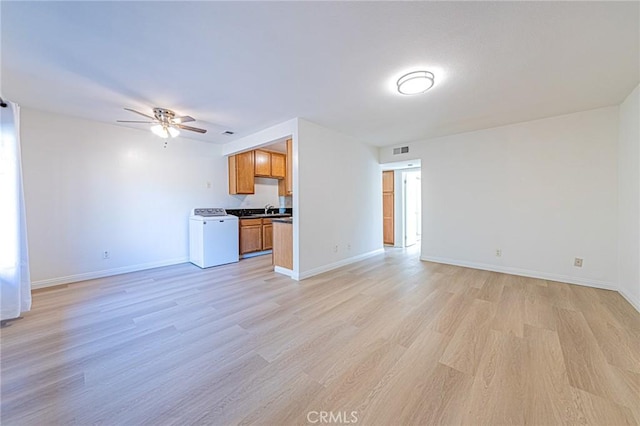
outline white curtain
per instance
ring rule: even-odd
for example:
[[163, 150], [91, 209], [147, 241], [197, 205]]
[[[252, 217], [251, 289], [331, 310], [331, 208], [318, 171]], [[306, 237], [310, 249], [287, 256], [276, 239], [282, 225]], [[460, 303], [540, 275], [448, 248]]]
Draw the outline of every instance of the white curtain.
[[21, 313], [31, 309], [31, 286], [29, 272], [25, 212], [22, 180], [20, 138], [20, 107], [16, 104], [8, 102], [8, 106], [0, 109], [1, 126], [0, 131], [0, 281], [1, 285], [0, 302], [0, 319], [5, 320], [19, 317]]

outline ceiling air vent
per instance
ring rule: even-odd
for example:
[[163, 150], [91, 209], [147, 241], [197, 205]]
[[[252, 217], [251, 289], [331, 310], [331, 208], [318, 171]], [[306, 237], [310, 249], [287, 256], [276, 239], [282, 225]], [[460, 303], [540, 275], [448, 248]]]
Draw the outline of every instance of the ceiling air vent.
[[395, 148], [393, 150], [393, 155], [404, 154], [409, 152], [409, 147], [407, 146], [403, 147]]

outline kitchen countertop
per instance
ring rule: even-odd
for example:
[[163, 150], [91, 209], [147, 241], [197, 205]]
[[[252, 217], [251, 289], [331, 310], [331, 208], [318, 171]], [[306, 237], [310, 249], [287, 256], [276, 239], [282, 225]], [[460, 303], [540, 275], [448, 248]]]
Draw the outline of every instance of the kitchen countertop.
[[240, 219], [262, 218], [275, 218], [273, 219], [280, 218], [291, 218], [292, 214], [251, 214], [249, 215], [239, 216]]
[[275, 222], [288, 224], [292, 224], [293, 218], [289, 216], [290, 217], [284, 217], [276, 218], [271, 222]]
[[269, 208], [267, 215], [264, 208], [250, 208], [232, 209], [230, 208], [226, 209], [227, 214], [233, 215], [238, 217], [242, 219], [259, 218], [266, 218], [287, 217], [292, 216], [293, 212], [291, 208]]

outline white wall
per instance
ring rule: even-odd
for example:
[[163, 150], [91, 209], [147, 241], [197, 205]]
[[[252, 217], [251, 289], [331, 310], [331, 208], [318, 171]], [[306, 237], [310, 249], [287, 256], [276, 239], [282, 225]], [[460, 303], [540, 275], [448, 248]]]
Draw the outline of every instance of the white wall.
[[[287, 141], [286, 139], [291, 138], [295, 141], [297, 137], [297, 125], [298, 119], [296, 118], [275, 125], [268, 128], [246, 136], [226, 144], [222, 148], [222, 155], [229, 156], [240, 152], [254, 149], [271, 144]], [[232, 196], [237, 199], [239, 203], [238, 207], [245, 208], [261, 208], [268, 204], [283, 208], [289, 208], [293, 207], [293, 197], [289, 196], [278, 196], [278, 183], [276, 179], [262, 178], [256, 178], [255, 187], [255, 195], [238, 195]]]
[[298, 224], [298, 264], [294, 264], [294, 270], [301, 279], [323, 272], [382, 251], [382, 183], [376, 148], [368, 146], [347, 136], [299, 118], [298, 122], [297, 171], [297, 187], [296, 191]]
[[295, 118], [290, 120], [277, 124], [268, 128], [246, 136], [224, 145], [222, 153], [224, 155], [231, 155], [240, 152], [256, 148], [261, 146], [279, 141], [285, 140], [289, 137], [295, 138], [299, 119]]
[[[289, 197], [280, 197], [278, 194], [278, 180], [270, 178], [255, 178], [255, 194], [245, 195], [229, 195], [232, 199], [232, 201], [227, 201], [223, 207], [228, 208], [263, 208], [266, 204], [270, 204], [276, 207], [291, 207], [285, 202], [291, 198]], [[226, 157], [224, 157], [226, 162]]]
[[[268, 202], [277, 206], [277, 184], [261, 184], [267, 192], [253, 196], [228, 196], [227, 163], [220, 146], [181, 137], [169, 141], [167, 149], [163, 148], [163, 141], [148, 131], [95, 122], [23, 108], [22, 113], [22, 134], [23, 166], [31, 271], [34, 287], [56, 284], [185, 261], [188, 257], [188, 217], [192, 208], [213, 206], [232, 207], [261, 207]], [[108, 249], [111, 259], [103, 260], [101, 253]]]
[[640, 86], [637, 86], [620, 106], [619, 123], [618, 168], [619, 199], [618, 230], [619, 256], [619, 290], [640, 312], [640, 158]]
[[[618, 107], [600, 109], [412, 143], [409, 154], [393, 156], [392, 147], [380, 149], [381, 163], [419, 157], [422, 161], [422, 195], [423, 201], [422, 224], [422, 259], [610, 288], [617, 288], [617, 163]], [[574, 257], [584, 258], [584, 267], [573, 267]], [[502, 249], [502, 257], [496, 257], [495, 250]]]

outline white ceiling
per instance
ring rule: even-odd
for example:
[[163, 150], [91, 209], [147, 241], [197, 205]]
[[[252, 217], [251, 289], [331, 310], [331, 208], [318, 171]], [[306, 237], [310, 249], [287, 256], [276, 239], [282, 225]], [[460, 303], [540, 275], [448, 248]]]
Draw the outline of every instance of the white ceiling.
[[[640, 2], [117, 2], [1, 2], [2, 69], [2, 95], [25, 106], [107, 122], [138, 117], [121, 109], [126, 106], [148, 112], [156, 105], [198, 118], [194, 125], [210, 130], [202, 139], [222, 144], [294, 117], [301, 117], [353, 136], [365, 142], [381, 146], [546, 117], [620, 103], [640, 81]], [[402, 73], [416, 68], [434, 71], [437, 85], [426, 94], [408, 97], [393, 92], [393, 83]], [[237, 132], [233, 137], [219, 135], [226, 129]]]

